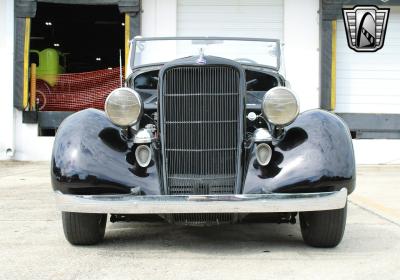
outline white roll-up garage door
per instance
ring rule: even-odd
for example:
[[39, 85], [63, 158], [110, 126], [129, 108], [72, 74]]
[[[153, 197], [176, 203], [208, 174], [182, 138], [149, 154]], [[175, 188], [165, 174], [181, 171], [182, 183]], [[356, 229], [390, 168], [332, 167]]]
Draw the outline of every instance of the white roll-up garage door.
[[343, 21], [337, 21], [337, 45], [336, 84], [336, 112], [357, 113], [394, 113], [400, 114], [400, 7], [391, 7], [384, 46], [382, 49], [374, 53], [362, 53], [356, 52], [350, 49], [347, 44], [345, 31]]
[[214, 36], [245, 37], [270, 38], [282, 39], [283, 35], [283, 0], [188, 0], [178, 0], [177, 15], [177, 36]]

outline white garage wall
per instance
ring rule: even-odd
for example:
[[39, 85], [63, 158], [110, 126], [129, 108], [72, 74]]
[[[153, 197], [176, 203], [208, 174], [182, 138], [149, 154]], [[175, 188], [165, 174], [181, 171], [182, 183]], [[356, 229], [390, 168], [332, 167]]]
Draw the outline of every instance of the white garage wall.
[[302, 111], [319, 107], [319, 17], [318, 13], [319, 5], [319, 0], [253, 0], [249, 1], [239, 0], [225, 0], [221, 1], [205, 0], [177, 0], [177, 36], [221, 36], [244, 37], [275, 38], [281, 39], [284, 45], [284, 57], [286, 77], [290, 82], [292, 89], [299, 95]]
[[348, 47], [344, 25], [342, 20], [337, 22], [337, 63], [336, 67], [337, 71], [336, 76], [336, 112], [363, 113], [400, 113], [400, 7], [391, 6], [384, 46], [381, 50], [371, 53], [361, 53], [353, 51]]
[[176, 24], [177, 0], [146, 0], [142, 2], [142, 8], [143, 12], [141, 16], [141, 35], [144, 37], [172, 36], [176, 36]]
[[[6, 159], [27, 160], [50, 160], [50, 158], [54, 137], [38, 137], [38, 126], [35, 124], [22, 124], [22, 112], [14, 109], [13, 102], [13, 67], [14, 63], [13, 59], [14, 51], [14, 0], [2, 0], [0, 3], [0, 58], [2, 65], [0, 72], [0, 160]], [[7, 150], [12, 152], [6, 153]]]
[[284, 57], [286, 72], [286, 77], [289, 81], [293, 90], [299, 95], [301, 111], [303, 111], [314, 108], [319, 108], [319, 16], [318, 12], [319, 8], [319, 0], [284, 0]]
[[26, 124], [22, 123], [22, 112], [15, 109], [15, 140], [16, 138], [15, 147], [15, 152], [14, 159], [19, 160], [50, 161], [54, 139], [56, 137], [38, 137], [38, 124]]
[[[400, 7], [391, 6], [384, 48], [374, 53], [359, 53], [355, 52], [348, 47], [343, 21], [337, 21], [337, 63], [336, 68], [337, 72], [336, 77], [336, 112], [365, 113], [400, 113]], [[400, 140], [392, 140], [381, 139], [377, 140], [353, 140], [356, 157], [357, 164], [400, 164]]]
[[[283, 8], [283, 34], [282, 38], [285, 44], [284, 48], [286, 69], [286, 75], [291, 84], [292, 88], [299, 94], [302, 111], [313, 108], [319, 108], [319, 21], [318, 13], [319, 5], [319, 0], [285, 0]], [[165, 0], [148, 0], [143, 1], [142, 28], [142, 36], [176, 36], [177, 34], [177, 0], [166, 0], [169, 4], [167, 8], [158, 2], [164, 2]], [[354, 145], [357, 164], [373, 164], [400, 163], [400, 159], [399, 140], [354, 140]], [[239, 36], [246, 36], [239, 34], [235, 33]], [[207, 22], [208, 26], [213, 25]], [[224, 18], [223, 13], [220, 18]], [[184, 32], [182, 29], [178, 32]], [[210, 35], [202, 33], [201, 35]]]
[[[282, 39], [284, 43], [284, 56], [286, 76], [290, 82], [292, 89], [299, 95], [302, 111], [319, 107], [319, 17], [318, 13], [319, 5], [319, 0], [285, 0], [282, 7], [282, 0], [263, 1], [259, 0], [246, 1], [242, 0], [227, 0], [221, 1], [203, 0], [199, 1], [189, 0], [143, 0], [142, 31], [142, 36], [174, 36], [179, 35], [204, 36], [208, 35], [254, 37], [274, 37]], [[249, 24], [250, 21], [256, 21], [258, 27], [253, 24]], [[283, 15], [283, 25], [281, 21]]]
[[[14, 145], [13, 96], [13, 61], [14, 39], [14, 0], [2, 0], [0, 3], [0, 59], [1, 63], [0, 78], [0, 137], [0, 159], [7, 159], [12, 156], [14, 149]], [[12, 152], [7, 152], [7, 150]]]
[[[283, 8], [284, 21], [283, 26], [283, 38], [285, 45], [286, 74], [291, 83], [292, 87], [300, 97], [302, 111], [318, 107], [319, 101], [318, 89], [319, 85], [319, 60], [318, 47], [319, 35], [318, 14], [319, 0], [285, 0]], [[0, 4], [0, 35], [4, 40], [0, 40], [0, 61], [9, 66], [2, 68], [0, 78], [0, 119], [0, 159], [5, 158], [4, 147], [14, 147], [14, 138], [16, 139], [15, 148], [16, 153], [15, 158], [22, 160], [49, 160], [54, 137], [37, 137], [37, 125], [22, 124], [22, 113], [13, 109], [13, 85], [12, 81], [13, 55], [13, 0], [2, 0]], [[142, 36], [177, 36], [177, 0], [143, 0], [142, 31]], [[399, 140], [354, 140], [357, 164], [400, 163]], [[13, 129], [15, 123], [15, 133]]]
[[217, 1], [211, 0], [177, 0], [177, 36], [214, 36], [237, 37], [244, 37], [267, 38], [282, 39], [283, 29], [283, 0], [221, 0]]
[[353, 140], [354, 149], [356, 161], [356, 164], [400, 164], [400, 140], [394, 139], [362, 139], [358, 140]]

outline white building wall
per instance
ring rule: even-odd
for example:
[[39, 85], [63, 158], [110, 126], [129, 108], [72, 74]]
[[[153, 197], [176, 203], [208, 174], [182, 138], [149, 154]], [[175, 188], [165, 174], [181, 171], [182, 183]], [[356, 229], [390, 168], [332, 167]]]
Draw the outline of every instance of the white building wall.
[[55, 137], [38, 136], [38, 124], [26, 124], [22, 123], [22, 112], [15, 109], [15, 142], [15, 150], [14, 159], [18, 160], [41, 161], [50, 161], [53, 144]]
[[335, 112], [346, 113], [353, 113], [396, 114], [400, 113], [400, 51], [400, 6], [390, 6], [390, 12], [387, 31], [384, 40], [384, 47], [380, 50], [376, 52], [356, 52], [348, 47], [347, 38], [343, 20], [337, 20], [336, 65], [336, 105]]
[[14, 149], [14, 123], [13, 119], [14, 115], [13, 106], [13, 65], [14, 43], [14, 0], [2, 0], [0, 3], [0, 60], [2, 63], [0, 73], [0, 160], [4, 159], [8, 159], [13, 155]]
[[300, 100], [300, 109], [303, 111], [319, 107], [319, 16], [318, 12], [319, 8], [319, 0], [284, 0], [284, 34], [283, 41], [284, 45], [283, 50], [286, 74], [286, 79], [289, 80], [291, 87], [298, 96]]
[[[319, 107], [319, 17], [318, 11], [319, 7], [319, 0], [284, 0], [284, 32], [283, 36], [285, 69], [287, 79], [289, 79], [292, 89], [299, 95], [302, 111]], [[142, 37], [167, 36], [175, 36], [177, 32], [177, 0], [147, 0], [142, 2]], [[241, 36], [246, 36], [246, 34], [241, 34]]]
[[[319, 80], [320, 76], [319, 67], [319, 0], [284, 0], [284, 32], [283, 36], [285, 69], [286, 77], [290, 82], [292, 89], [298, 94], [300, 101], [301, 111], [319, 107]], [[157, 36], [176, 36], [176, 14], [177, 0], [147, 0], [143, 2], [142, 27], [142, 36], [146, 37]], [[357, 164], [375, 164], [400, 163], [400, 157], [399, 140], [353, 140], [356, 157]]]
[[0, 71], [0, 160], [10, 159], [23, 160], [50, 160], [52, 145], [55, 137], [38, 137], [38, 126], [35, 124], [22, 124], [22, 112], [14, 109], [13, 102], [13, 83], [14, 61], [14, 0], [0, 0], [0, 60], [2, 64]]
[[174, 36], [176, 36], [177, 26], [176, 28], [177, 19], [176, 21], [177, 5], [177, 0], [146, 0], [142, 2], [142, 9], [143, 11], [141, 19], [141, 32], [143, 37]]
[[[284, 32], [283, 36], [286, 74], [293, 90], [298, 93], [300, 99], [302, 111], [313, 108], [318, 108], [319, 104], [319, 18], [318, 14], [319, 0], [284, 0]], [[22, 112], [13, 109], [13, 44], [14, 40], [13, 31], [13, 0], [2, 0], [0, 4], [0, 52], [0, 59], [6, 66], [0, 70], [0, 159], [7, 158], [5, 150], [10, 149], [15, 153], [15, 160], [49, 160], [54, 137], [38, 137], [38, 125], [22, 123]], [[177, 32], [177, 0], [146, 0], [142, 2], [143, 11], [142, 18], [142, 36], [175, 36]], [[399, 140], [354, 140], [357, 164], [400, 163]]]
[[400, 140], [394, 139], [362, 139], [358, 140], [353, 140], [354, 150], [355, 152], [356, 164], [400, 164]]

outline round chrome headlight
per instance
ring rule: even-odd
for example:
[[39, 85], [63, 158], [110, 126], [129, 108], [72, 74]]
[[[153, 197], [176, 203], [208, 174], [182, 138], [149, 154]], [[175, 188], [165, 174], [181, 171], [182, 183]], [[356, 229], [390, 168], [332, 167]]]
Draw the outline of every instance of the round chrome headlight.
[[143, 104], [139, 94], [131, 88], [118, 88], [111, 92], [107, 98], [105, 104], [105, 111], [110, 120], [116, 125], [123, 127], [131, 126], [137, 123], [140, 119], [141, 115], [143, 111]]
[[297, 98], [293, 92], [289, 89], [285, 87], [274, 87], [267, 92], [264, 96], [262, 104], [262, 109], [263, 113], [269, 122], [275, 125], [283, 126], [287, 125], [291, 123], [295, 120], [299, 113], [299, 103]]

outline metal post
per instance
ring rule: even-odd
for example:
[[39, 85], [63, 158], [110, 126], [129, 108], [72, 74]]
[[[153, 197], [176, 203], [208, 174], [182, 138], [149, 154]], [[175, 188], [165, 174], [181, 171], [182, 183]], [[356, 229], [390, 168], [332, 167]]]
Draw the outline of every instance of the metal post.
[[36, 65], [37, 64], [33, 63], [31, 64], [31, 68], [30, 87], [30, 109], [31, 111], [35, 111], [36, 109], [36, 81], [37, 83], [36, 74]]

